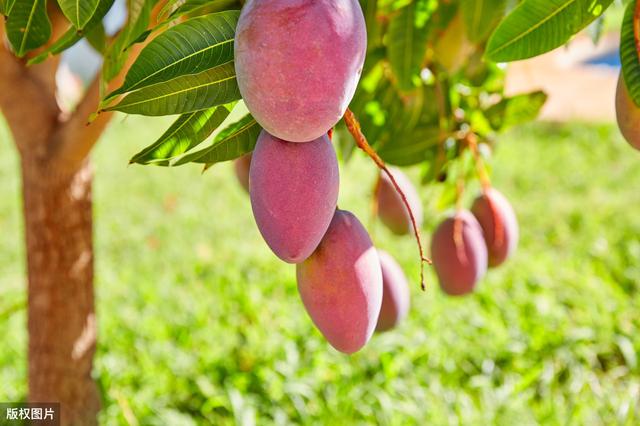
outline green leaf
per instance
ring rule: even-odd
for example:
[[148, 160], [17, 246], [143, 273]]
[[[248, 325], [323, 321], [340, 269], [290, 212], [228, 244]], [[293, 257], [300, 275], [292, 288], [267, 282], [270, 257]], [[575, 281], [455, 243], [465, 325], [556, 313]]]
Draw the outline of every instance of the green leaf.
[[489, 59], [496, 62], [506, 62], [533, 57], [551, 50], [564, 44], [575, 34], [584, 28], [604, 12], [613, 0], [526, 0], [517, 7], [502, 21], [489, 40], [485, 56]]
[[15, 0], [0, 0], [0, 14], [2, 15], [9, 16], [10, 13], [14, 3], [15, 3]]
[[365, 18], [367, 34], [367, 50], [373, 49], [380, 45], [381, 41], [381, 26], [377, 19], [378, 9], [378, 0], [360, 0], [360, 4]]
[[181, 115], [172, 125], [157, 141], [134, 156], [129, 163], [169, 165], [169, 160], [178, 156], [192, 149], [203, 141], [226, 119], [234, 105], [234, 103], [213, 108]]
[[535, 119], [544, 105], [547, 99], [547, 95], [542, 91], [535, 91], [530, 93], [522, 94], [511, 97], [504, 98], [499, 102], [491, 106], [485, 111], [485, 115], [494, 131], [505, 130], [509, 127], [531, 121]]
[[86, 37], [91, 46], [99, 53], [104, 53], [106, 48], [106, 39], [107, 41], [104, 25], [101, 23], [87, 33]]
[[621, 29], [620, 53], [623, 77], [629, 94], [636, 105], [640, 107], [640, 52], [638, 52], [635, 40], [633, 18], [634, 20], [634, 13], [637, 1], [633, 0], [628, 3], [625, 13]]
[[183, 157], [174, 164], [176, 166], [191, 162], [207, 164], [206, 168], [216, 163], [235, 159], [253, 150], [259, 134], [262, 129], [252, 116], [249, 114], [237, 122], [232, 124], [216, 136], [211, 146]]
[[106, 101], [116, 96], [133, 90], [137, 90], [187, 74], [195, 74], [233, 60], [233, 49], [235, 30], [239, 13], [238, 11], [227, 11], [191, 19], [167, 30], [154, 39], [144, 48], [127, 74], [124, 84], [120, 88], [108, 95]]
[[84, 35], [89, 33], [102, 25], [102, 19], [110, 9], [114, 2], [114, 0], [100, 0], [98, 11], [94, 15], [92, 19], [85, 27], [84, 31], [79, 31], [74, 27], [69, 28], [66, 32], [44, 51], [28, 61], [28, 66], [42, 62], [50, 57], [60, 53], [74, 45], [84, 37]]
[[115, 39], [109, 46], [104, 56], [104, 63], [102, 73], [103, 81], [106, 83], [112, 80], [121, 71], [128, 55], [124, 52], [130, 45], [136, 42], [141, 35], [145, 33], [150, 21], [150, 14], [156, 0], [128, 0], [128, 17], [127, 22]]
[[168, 2], [161, 12], [161, 16], [171, 19], [175, 19], [184, 15], [193, 16], [201, 15], [225, 10], [240, 9], [240, 3], [236, 0], [175, 0], [172, 2]]
[[196, 111], [228, 103], [241, 98], [235, 75], [234, 62], [227, 63], [200, 73], [181, 76], [169, 81], [158, 83], [150, 86], [146, 86], [129, 94], [117, 105], [106, 108], [105, 110], [115, 110], [133, 114], [153, 116], [180, 114]]
[[83, 29], [97, 11], [100, 0], [58, 0], [58, 3], [63, 13], [76, 29], [81, 30]]
[[391, 19], [388, 32], [388, 55], [391, 67], [397, 79], [398, 87], [405, 91], [415, 89], [420, 83], [420, 75], [426, 52], [428, 35], [427, 25], [430, 12], [428, 8], [429, 2], [425, 0], [417, 0], [403, 8]]
[[22, 57], [29, 51], [44, 45], [49, 39], [51, 35], [51, 24], [46, 12], [46, 0], [16, 0], [11, 10], [11, 13], [6, 22], [6, 28], [7, 36], [11, 44], [16, 55]]
[[504, 15], [507, 3], [507, 0], [462, 0], [461, 5], [462, 13], [466, 27], [467, 35], [472, 42], [482, 42], [488, 37]]

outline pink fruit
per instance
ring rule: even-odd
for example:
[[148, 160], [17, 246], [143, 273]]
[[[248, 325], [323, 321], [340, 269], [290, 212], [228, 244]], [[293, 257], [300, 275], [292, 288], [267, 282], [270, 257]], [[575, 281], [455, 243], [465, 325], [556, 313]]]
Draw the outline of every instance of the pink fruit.
[[379, 257], [366, 230], [356, 217], [350, 212], [337, 210], [324, 238], [312, 256], [297, 266], [297, 279], [299, 292], [304, 305], [313, 322], [332, 346], [343, 353], [351, 354], [361, 349], [370, 339], [375, 329], [382, 302], [382, 277]]
[[502, 264], [515, 250], [518, 244], [519, 232], [517, 219], [514, 210], [506, 198], [498, 191], [492, 188], [475, 199], [471, 210], [482, 227], [485, 241], [487, 245], [488, 253], [488, 264], [492, 267]]
[[235, 47], [235, 65], [239, 89], [248, 108], [260, 125], [271, 134], [288, 141], [303, 142], [314, 140], [324, 134], [340, 120], [353, 96], [362, 70], [366, 51], [366, 25], [358, 0], [249, 0], [243, 7], [236, 30]]
[[[376, 188], [375, 194], [378, 206], [378, 215], [383, 223], [394, 233], [400, 235], [406, 234], [412, 232], [413, 230], [409, 212], [404, 204], [401, 196], [396, 190], [386, 173], [381, 173], [379, 182]], [[423, 218], [423, 213], [421, 201], [418, 193], [408, 177], [398, 169], [390, 169], [398, 185], [404, 194], [413, 213], [418, 227], [422, 226]]]
[[339, 184], [339, 170], [335, 152], [326, 134], [311, 142], [304, 144], [286, 142], [262, 131], [258, 138], [252, 157], [250, 171], [250, 199], [255, 220], [264, 239], [276, 255], [286, 262], [293, 263], [301, 262], [311, 255], [324, 235], [331, 221], [336, 208]]
[[[433, 265], [439, 280], [442, 290], [449, 295], [462, 295], [473, 291], [477, 282], [483, 277], [487, 269], [487, 248], [483, 236], [481, 226], [473, 215], [468, 211], [462, 211], [447, 219], [438, 226], [432, 238], [431, 248]], [[459, 228], [459, 242], [455, 240], [456, 232]]]
[[234, 161], [234, 170], [239, 183], [248, 193], [249, 190], [249, 174], [252, 155], [253, 154], [249, 153], [242, 156]]
[[391, 255], [381, 250], [378, 250], [382, 274], [383, 284], [383, 293], [382, 304], [376, 328], [376, 331], [386, 331], [393, 328], [401, 322], [406, 316], [408, 312], [410, 304], [410, 292], [408, 283], [405, 275], [401, 268]]

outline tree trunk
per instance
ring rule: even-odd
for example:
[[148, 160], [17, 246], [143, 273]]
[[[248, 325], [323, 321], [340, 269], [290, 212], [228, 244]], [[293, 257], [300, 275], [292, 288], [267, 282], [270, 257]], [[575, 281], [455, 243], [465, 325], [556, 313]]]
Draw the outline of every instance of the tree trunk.
[[91, 377], [92, 361], [96, 343], [96, 325], [94, 309], [92, 228], [92, 168], [87, 159], [76, 173], [56, 176], [48, 166], [33, 156], [23, 153], [22, 162], [23, 189], [28, 271], [29, 400], [33, 402], [61, 402], [61, 425], [96, 425], [100, 403], [96, 385]]

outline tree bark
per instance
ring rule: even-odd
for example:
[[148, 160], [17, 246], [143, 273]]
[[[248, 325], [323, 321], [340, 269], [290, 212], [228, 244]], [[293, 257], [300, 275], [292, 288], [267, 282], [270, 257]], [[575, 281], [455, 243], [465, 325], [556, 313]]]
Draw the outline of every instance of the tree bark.
[[36, 158], [22, 155], [23, 196], [26, 237], [28, 273], [28, 323], [29, 337], [28, 358], [29, 400], [33, 402], [60, 402], [62, 425], [96, 425], [100, 403], [96, 386], [91, 377], [92, 361], [96, 345], [96, 325], [94, 308], [92, 226], [92, 169], [87, 159], [75, 173], [56, 176]]

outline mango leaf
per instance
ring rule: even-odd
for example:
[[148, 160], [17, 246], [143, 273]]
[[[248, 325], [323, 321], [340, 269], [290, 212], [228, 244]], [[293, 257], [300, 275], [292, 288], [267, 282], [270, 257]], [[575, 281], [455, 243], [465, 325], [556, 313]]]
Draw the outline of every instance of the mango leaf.
[[47, 49], [28, 61], [28, 66], [42, 62], [48, 58], [62, 52], [75, 44], [83, 38], [85, 34], [89, 33], [102, 24], [102, 19], [110, 9], [114, 2], [114, 0], [101, 0], [98, 6], [98, 9], [90, 21], [85, 27], [83, 31], [79, 31], [74, 27], [70, 28], [52, 44]]
[[240, 9], [241, 5], [237, 0], [176, 0], [178, 1], [168, 2], [163, 9], [161, 13], [161, 16], [172, 20], [185, 15], [194, 16], [226, 10]]
[[611, 4], [613, 0], [524, 0], [502, 21], [489, 40], [485, 56], [489, 59], [496, 62], [505, 62], [528, 58], [544, 53], [564, 44], [575, 34], [584, 28], [603, 13]]
[[389, 164], [400, 166], [409, 166], [421, 163], [426, 159], [427, 152], [437, 146], [440, 141], [440, 132], [438, 126], [430, 126], [432, 127], [418, 128], [411, 132], [405, 133], [404, 137], [396, 139], [391, 143], [386, 144], [383, 148], [379, 149], [378, 153], [383, 160]]
[[97, 11], [100, 0], [58, 0], [58, 3], [63, 13], [76, 29], [81, 30], [83, 29]]
[[137, 90], [184, 75], [197, 73], [215, 67], [233, 60], [233, 49], [235, 30], [239, 13], [238, 11], [226, 11], [191, 19], [168, 29], [153, 40], [144, 48], [129, 71], [122, 86], [107, 96], [105, 102], [116, 96], [133, 90]]
[[51, 24], [46, 12], [46, 0], [16, 0], [11, 10], [11, 13], [6, 22], [6, 28], [7, 36], [11, 44], [16, 55], [22, 57], [29, 51], [44, 45], [49, 39], [51, 35]]
[[87, 33], [86, 38], [89, 43], [95, 50], [101, 54], [105, 52], [106, 48], [106, 39], [107, 41], [104, 25], [101, 23]]
[[225, 105], [181, 115], [172, 125], [157, 141], [134, 156], [129, 163], [168, 165], [170, 160], [192, 149], [206, 139], [227, 117], [235, 104], [235, 103]]
[[640, 52], [638, 52], [634, 33], [634, 16], [637, 0], [634, 0], [629, 2], [626, 8], [621, 30], [620, 53], [623, 77], [629, 94], [636, 105], [640, 107]]
[[431, 12], [428, 8], [429, 0], [417, 0], [402, 8], [390, 21], [388, 33], [388, 54], [391, 67], [397, 79], [398, 87], [404, 91], [412, 90], [420, 84], [420, 74], [425, 57], [429, 33], [427, 29], [428, 18]]
[[176, 166], [185, 164], [191, 162], [207, 164], [205, 169], [216, 163], [235, 159], [253, 150], [255, 146], [258, 136], [262, 129], [252, 116], [249, 114], [237, 122], [232, 124], [216, 136], [211, 146], [183, 157], [174, 164]]
[[491, 126], [495, 131], [504, 130], [515, 125], [522, 124], [535, 119], [544, 105], [547, 99], [547, 95], [542, 91], [535, 91], [530, 93], [522, 94], [511, 97], [504, 98], [499, 102], [491, 106], [485, 111], [485, 115]]
[[360, 4], [365, 18], [367, 34], [367, 51], [375, 48], [381, 44], [381, 26], [377, 19], [378, 7], [378, 0], [360, 0]]
[[115, 39], [109, 46], [104, 56], [104, 63], [102, 73], [102, 78], [105, 83], [113, 79], [121, 70], [124, 65], [127, 55], [123, 52], [132, 44], [136, 42], [141, 35], [145, 33], [149, 24], [151, 10], [156, 0], [128, 0], [128, 18], [125, 25]]
[[5, 16], [9, 16], [15, 0], [0, 0], [0, 14]]
[[184, 75], [171, 80], [144, 87], [129, 94], [116, 105], [104, 109], [120, 111], [127, 113], [154, 116], [180, 114], [201, 110], [228, 103], [241, 98], [235, 75], [234, 62], [228, 62], [219, 66], [197, 74]]
[[481, 42], [485, 40], [503, 17], [506, 10], [507, 0], [461, 0], [461, 7], [462, 13], [466, 27], [467, 35], [472, 42]]

